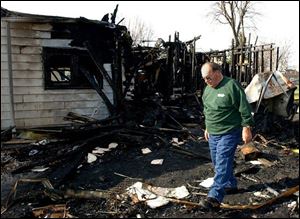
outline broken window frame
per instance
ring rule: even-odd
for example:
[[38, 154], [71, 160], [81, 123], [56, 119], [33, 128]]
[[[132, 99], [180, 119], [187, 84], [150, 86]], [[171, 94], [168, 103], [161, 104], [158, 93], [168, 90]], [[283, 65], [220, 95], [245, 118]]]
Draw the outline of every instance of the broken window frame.
[[[73, 48], [63, 48], [43, 47], [43, 54], [44, 76], [44, 84], [45, 90], [50, 89], [93, 89], [91, 85], [84, 75], [80, 70], [83, 65], [92, 75], [98, 79], [99, 84], [98, 84], [101, 89], [103, 88], [103, 79], [101, 75], [99, 75], [97, 68], [90, 57], [87, 51]], [[58, 70], [60, 67], [70, 71], [70, 76], [64, 74], [57, 71], [56, 72], [60, 75], [60, 80], [57, 74], [53, 74], [55, 66]], [[62, 57], [64, 56], [68, 57], [64, 60], [71, 60], [64, 63]], [[56, 66], [52, 64], [57, 60], [58, 62], [62, 61]], [[58, 80], [54, 82], [53, 78]]]

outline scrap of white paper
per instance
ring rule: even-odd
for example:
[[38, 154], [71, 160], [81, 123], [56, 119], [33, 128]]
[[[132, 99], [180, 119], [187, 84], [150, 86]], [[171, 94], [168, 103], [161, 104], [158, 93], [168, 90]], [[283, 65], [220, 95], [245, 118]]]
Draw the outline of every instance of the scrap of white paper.
[[211, 187], [214, 181], [214, 179], [212, 176], [211, 178], [207, 178], [207, 179], [202, 181], [199, 185], [204, 187], [209, 188]]
[[153, 161], [152, 159], [151, 164], [156, 165], [162, 165], [163, 161], [163, 159], [156, 159], [154, 160]]

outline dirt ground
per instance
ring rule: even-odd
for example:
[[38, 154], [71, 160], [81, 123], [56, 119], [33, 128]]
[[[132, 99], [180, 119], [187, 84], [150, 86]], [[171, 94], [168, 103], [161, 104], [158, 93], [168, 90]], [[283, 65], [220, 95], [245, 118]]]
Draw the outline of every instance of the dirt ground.
[[[180, 139], [186, 141], [181, 147], [199, 156], [195, 156], [179, 153], [170, 144], [166, 146], [161, 144], [159, 140], [155, 140], [151, 137], [143, 137], [142, 144], [130, 144], [117, 140], [118, 147], [105, 154], [92, 163], [83, 162], [81, 167], [72, 172], [62, 183], [55, 185], [59, 173], [49, 169], [40, 173], [28, 171], [13, 174], [12, 171], [25, 162], [28, 154], [33, 148], [25, 148], [9, 153], [5, 150], [1, 150], [1, 205], [3, 210], [9, 192], [17, 179], [26, 178], [48, 178], [56, 189], [64, 190], [68, 188], [76, 190], [109, 191], [111, 195], [107, 198], [71, 198], [52, 201], [44, 192], [43, 186], [39, 183], [19, 183], [15, 199], [1, 217], [6, 218], [21, 218], [27, 216], [32, 216], [32, 208], [53, 204], [67, 204], [69, 215], [86, 218], [136, 217], [159, 218], [163, 217], [186, 218], [206, 218], [225, 217], [248, 218], [299, 218], [299, 211], [298, 207], [291, 208], [291, 204], [297, 202], [299, 206], [299, 198], [295, 195], [280, 199], [269, 205], [264, 206], [256, 210], [236, 210], [222, 209], [215, 211], [206, 211], [198, 207], [190, 207], [186, 205], [171, 202], [164, 206], [152, 210], [144, 203], [133, 204], [130, 199], [116, 198], [126, 191], [126, 188], [138, 181], [142, 181], [155, 186], [172, 188], [185, 185], [190, 194], [185, 200], [196, 203], [205, 197], [199, 193], [207, 193], [206, 189], [200, 186], [198, 182], [214, 176], [213, 168], [209, 158], [208, 144], [203, 139], [203, 133], [200, 127], [195, 127], [190, 131], [199, 137], [198, 142], [187, 139]], [[274, 194], [267, 192], [266, 185], [280, 193], [299, 184], [299, 155], [290, 149], [299, 148], [298, 137], [289, 134], [290, 130], [283, 132], [278, 130], [262, 135], [267, 139], [278, 143], [264, 145], [261, 139], [257, 139], [255, 146], [262, 152], [259, 156], [271, 161], [272, 166], [254, 165], [243, 159], [239, 150], [236, 150], [235, 169], [239, 190], [238, 194], [226, 195], [223, 203], [234, 205], [245, 205], [264, 202], [274, 197]], [[151, 165], [152, 159], [163, 159], [163, 165]], [[261, 192], [269, 196], [264, 198], [255, 196], [254, 192]], [[143, 155], [141, 149], [147, 147], [153, 152]], [[170, 142], [172, 137], [178, 137], [175, 133], [168, 137]], [[14, 162], [4, 162], [10, 156]], [[60, 167], [67, 164], [62, 163]]]

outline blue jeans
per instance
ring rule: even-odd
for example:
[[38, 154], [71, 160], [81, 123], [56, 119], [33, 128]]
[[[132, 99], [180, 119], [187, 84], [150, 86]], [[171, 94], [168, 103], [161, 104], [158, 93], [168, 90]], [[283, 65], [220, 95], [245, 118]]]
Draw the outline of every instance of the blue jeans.
[[237, 146], [241, 139], [241, 128], [236, 128], [227, 133], [219, 135], [215, 135], [209, 134], [209, 145], [211, 157], [214, 166], [215, 174], [214, 178], [214, 182], [207, 196], [215, 198], [221, 203], [225, 195], [224, 188], [230, 188], [237, 187], [237, 181], [234, 175], [233, 170], [233, 164], [235, 151]]

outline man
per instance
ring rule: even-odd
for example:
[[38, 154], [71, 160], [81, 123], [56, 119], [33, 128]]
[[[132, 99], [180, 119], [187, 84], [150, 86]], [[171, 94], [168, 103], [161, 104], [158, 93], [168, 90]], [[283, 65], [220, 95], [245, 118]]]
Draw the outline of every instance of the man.
[[230, 191], [237, 190], [237, 181], [234, 176], [233, 169], [233, 164], [235, 151], [240, 140], [241, 132], [243, 141], [246, 143], [250, 142], [252, 138], [251, 128], [254, 124], [251, 112], [251, 107], [246, 98], [243, 88], [233, 79], [222, 75], [220, 67], [218, 64], [208, 62], [203, 65], [201, 69], [202, 76], [207, 85], [205, 89], [202, 97], [204, 108], [205, 121], [206, 129], [204, 134], [206, 139], [209, 143], [211, 157], [215, 172], [214, 181], [206, 199], [199, 202], [201, 206], [208, 209], [218, 208], [224, 197], [226, 191]]

